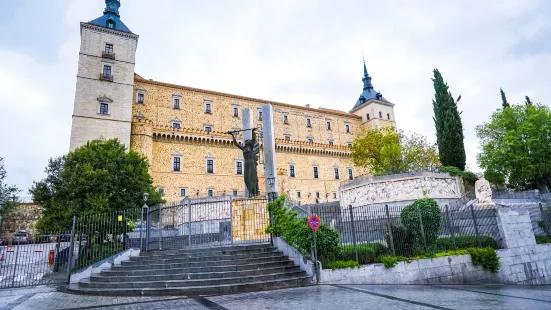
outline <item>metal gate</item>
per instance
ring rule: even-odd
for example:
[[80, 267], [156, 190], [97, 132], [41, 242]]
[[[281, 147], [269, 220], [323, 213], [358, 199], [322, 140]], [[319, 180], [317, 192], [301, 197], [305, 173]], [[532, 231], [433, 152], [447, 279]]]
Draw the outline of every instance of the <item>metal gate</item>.
[[149, 209], [147, 223], [146, 250], [155, 250], [197, 247], [212, 247], [224, 245], [256, 243], [265, 243], [270, 242], [270, 235], [264, 232], [269, 222], [269, 216], [266, 208], [267, 198], [238, 198], [230, 196], [219, 196], [192, 199], [187, 198], [179, 202], [156, 206]]
[[52, 284], [65, 284], [67, 279], [67, 264], [69, 257], [71, 233], [33, 235], [26, 231], [19, 231], [12, 236], [6, 237], [0, 240], [0, 289]]

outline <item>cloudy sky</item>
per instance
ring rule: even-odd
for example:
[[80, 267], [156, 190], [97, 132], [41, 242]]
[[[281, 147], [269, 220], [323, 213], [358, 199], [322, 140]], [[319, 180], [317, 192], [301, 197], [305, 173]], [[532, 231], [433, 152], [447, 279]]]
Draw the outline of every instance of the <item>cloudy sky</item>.
[[[500, 106], [499, 87], [504, 88], [510, 102], [521, 102], [526, 94], [537, 102], [551, 104], [551, 0], [450, 0], [446, 1], [406, 0], [312, 0], [242, 1], [122, 0], [121, 18], [132, 31], [140, 35], [135, 71], [144, 77], [172, 83], [301, 105], [350, 111], [361, 92], [362, 56], [364, 56], [376, 89], [394, 103], [398, 127], [426, 135], [431, 141], [435, 141], [431, 101], [433, 94], [431, 78], [433, 69], [439, 67], [454, 96], [462, 94], [461, 106], [469, 168], [477, 170], [475, 158], [479, 146], [473, 128], [486, 120], [492, 111]], [[2, 2], [0, 16], [0, 156], [5, 158], [9, 182], [20, 187], [25, 197], [33, 180], [42, 179], [48, 158], [68, 152], [80, 36], [78, 22], [91, 20], [102, 15], [104, 4], [103, 0], [21, 0]]]

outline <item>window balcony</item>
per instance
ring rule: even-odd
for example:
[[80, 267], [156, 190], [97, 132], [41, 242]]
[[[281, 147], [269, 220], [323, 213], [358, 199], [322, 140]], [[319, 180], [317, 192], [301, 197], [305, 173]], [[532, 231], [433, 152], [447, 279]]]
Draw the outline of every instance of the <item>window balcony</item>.
[[115, 60], [115, 53], [103, 51], [102, 54], [102, 58], [105, 58]]
[[106, 75], [102, 73], [100, 75], [100, 80], [104, 81], [108, 81], [113, 82], [113, 75]]

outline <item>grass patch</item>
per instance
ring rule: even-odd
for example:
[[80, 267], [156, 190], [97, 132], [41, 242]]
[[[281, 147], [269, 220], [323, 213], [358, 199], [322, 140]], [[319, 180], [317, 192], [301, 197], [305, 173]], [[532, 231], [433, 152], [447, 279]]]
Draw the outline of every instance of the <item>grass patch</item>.
[[357, 262], [353, 260], [346, 261], [338, 260], [339, 261], [335, 261], [327, 263], [325, 266], [328, 269], [337, 270], [335, 269], [352, 268], [359, 268], [360, 266], [361, 265]]
[[[490, 247], [494, 249], [499, 249], [500, 247], [497, 241], [493, 238], [489, 236], [479, 236], [478, 239], [480, 242], [480, 247], [476, 236], [455, 236], [455, 242], [457, 249], [465, 249], [479, 247], [485, 248]], [[441, 251], [448, 250], [454, 250], [453, 239], [450, 237], [446, 237], [437, 239], [436, 244], [436, 248]]]

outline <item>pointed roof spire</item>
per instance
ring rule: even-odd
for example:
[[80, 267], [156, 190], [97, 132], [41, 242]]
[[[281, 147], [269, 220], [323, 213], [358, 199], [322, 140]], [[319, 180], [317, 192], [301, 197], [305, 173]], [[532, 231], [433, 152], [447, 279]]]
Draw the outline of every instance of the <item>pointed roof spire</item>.
[[355, 105], [353, 109], [358, 107], [368, 101], [372, 99], [381, 101], [388, 102], [388, 100], [384, 98], [380, 92], [375, 91], [373, 86], [371, 82], [372, 78], [369, 76], [365, 62], [365, 58], [363, 58], [363, 68], [364, 74], [362, 79], [363, 83], [363, 91]]
[[365, 57], [363, 57], [364, 72], [364, 77], [367, 77], [368, 75], [365, 62]]
[[120, 7], [120, 1], [118, 0], [105, 0], [106, 6], [105, 10], [104, 11], [104, 15], [108, 14], [112, 14], [118, 17], [120, 17], [118, 10]]
[[370, 93], [373, 88], [372, 84], [371, 83], [371, 78], [368, 73], [367, 70], [365, 62], [365, 58], [364, 57], [363, 62], [364, 74], [362, 79], [363, 83], [363, 90], [365, 91], [369, 89]]
[[99, 26], [129, 33], [133, 33], [128, 28], [120, 19], [119, 9], [121, 5], [120, 0], [105, 0], [106, 8], [105, 8], [102, 16], [91, 21], [88, 23]]

